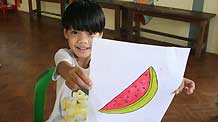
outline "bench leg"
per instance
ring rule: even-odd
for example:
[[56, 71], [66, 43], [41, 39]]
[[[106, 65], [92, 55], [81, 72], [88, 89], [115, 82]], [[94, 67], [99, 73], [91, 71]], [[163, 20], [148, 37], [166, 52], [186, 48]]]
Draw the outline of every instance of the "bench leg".
[[198, 34], [197, 39], [195, 43], [195, 55], [196, 57], [200, 57], [201, 55], [205, 50], [207, 42], [208, 35], [209, 25], [209, 21], [205, 21], [207, 20], [200, 22], [200, 30]]
[[36, 6], [37, 10], [36, 8], [37, 14], [39, 16], [41, 16], [41, 0], [36, 0]]
[[128, 12], [127, 16], [128, 14], [127, 19], [127, 40], [131, 42], [135, 42], [133, 40], [133, 18], [132, 20], [133, 12], [132, 11], [128, 11]]

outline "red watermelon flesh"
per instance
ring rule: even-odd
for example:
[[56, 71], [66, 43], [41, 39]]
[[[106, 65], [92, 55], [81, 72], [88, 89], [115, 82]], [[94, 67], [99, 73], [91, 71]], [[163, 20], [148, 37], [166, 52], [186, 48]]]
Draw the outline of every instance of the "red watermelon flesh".
[[137, 80], [136, 80], [129, 86], [123, 91], [113, 99], [101, 109], [99, 110], [110, 110], [122, 108], [131, 104], [132, 104], [141, 98], [146, 92], [147, 91], [150, 84], [150, 72], [148, 68]]

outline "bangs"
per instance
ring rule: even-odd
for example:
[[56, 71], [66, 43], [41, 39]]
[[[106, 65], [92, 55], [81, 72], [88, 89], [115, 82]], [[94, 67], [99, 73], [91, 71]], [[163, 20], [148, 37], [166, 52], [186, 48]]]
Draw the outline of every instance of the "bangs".
[[90, 33], [91, 34], [99, 32], [103, 32], [103, 31], [105, 24], [105, 19], [104, 14], [101, 7], [96, 3], [94, 2], [87, 3], [87, 1], [85, 2], [75, 2], [69, 5], [63, 15], [62, 20], [62, 24], [64, 28], [68, 29], [72, 29], [80, 31], [86, 31]]

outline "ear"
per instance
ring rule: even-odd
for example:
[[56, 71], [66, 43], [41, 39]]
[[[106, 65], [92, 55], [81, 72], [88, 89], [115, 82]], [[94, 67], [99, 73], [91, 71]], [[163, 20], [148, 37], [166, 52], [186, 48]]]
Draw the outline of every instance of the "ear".
[[68, 31], [65, 27], [64, 29], [64, 35], [65, 39], [68, 39], [68, 34], [67, 33]]
[[104, 37], [103, 36], [103, 32], [100, 33], [100, 38]]

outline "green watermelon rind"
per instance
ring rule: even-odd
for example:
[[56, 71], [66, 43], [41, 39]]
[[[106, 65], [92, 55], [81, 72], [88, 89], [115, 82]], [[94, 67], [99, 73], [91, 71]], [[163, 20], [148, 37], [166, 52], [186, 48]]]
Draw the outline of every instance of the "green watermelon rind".
[[157, 91], [158, 87], [158, 85], [157, 76], [155, 71], [153, 67], [151, 67], [153, 66], [149, 67], [149, 69], [151, 76], [150, 74], [151, 78], [150, 76], [151, 81], [150, 79], [150, 84], [148, 89], [146, 93], [138, 100], [132, 104], [127, 106], [123, 108], [118, 109], [104, 110], [99, 110], [100, 112], [110, 114], [122, 114], [132, 112], [137, 110], [143, 107], [150, 102], [155, 95]]

